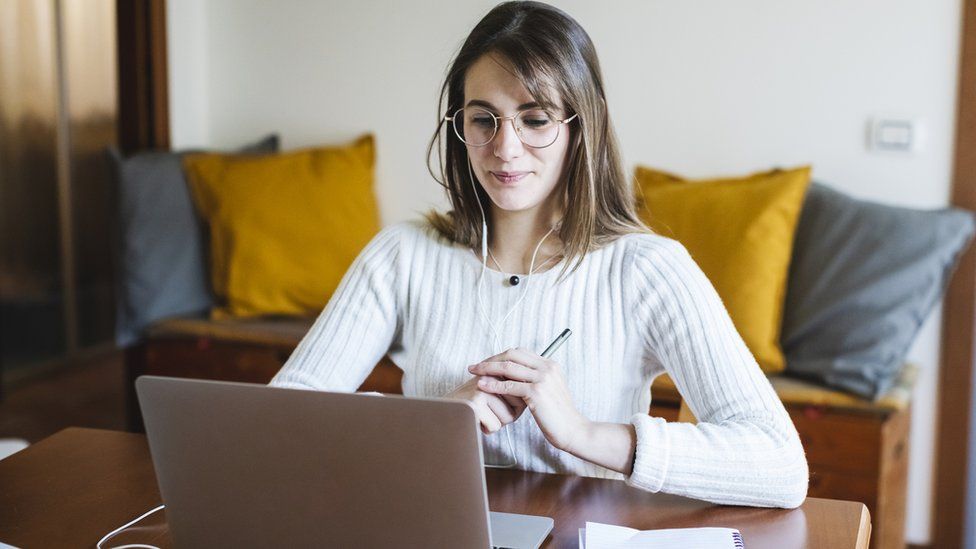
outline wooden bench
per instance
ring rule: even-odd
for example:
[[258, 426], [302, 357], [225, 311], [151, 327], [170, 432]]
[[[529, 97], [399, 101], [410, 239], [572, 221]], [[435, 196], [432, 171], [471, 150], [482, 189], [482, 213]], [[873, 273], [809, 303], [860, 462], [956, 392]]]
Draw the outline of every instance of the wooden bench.
[[[811, 474], [809, 496], [865, 502], [873, 518], [872, 548], [903, 548], [907, 491], [910, 399], [915, 369], [907, 366], [894, 389], [875, 403], [783, 376], [771, 376], [770, 381], [792, 417], [805, 448]], [[275, 318], [271, 319], [213, 321], [206, 319], [181, 318], [159, 322], [151, 328], [145, 342], [126, 353], [129, 422], [131, 430], [142, 431], [142, 424], [134, 393], [134, 378], [142, 374], [263, 383], [267, 383], [281, 367], [311, 325], [312, 319]], [[682, 414], [681, 396], [667, 377], [663, 376], [652, 385], [653, 402], [648, 413], [673, 421], [688, 419], [687, 407]], [[385, 356], [359, 389], [400, 394], [401, 371]]]
[[[810, 468], [809, 496], [864, 502], [871, 513], [873, 525], [871, 548], [905, 549], [904, 537], [907, 495], [911, 390], [916, 376], [916, 367], [907, 364], [893, 389], [874, 403], [843, 392], [830, 390], [818, 385], [783, 376], [769, 376], [770, 381], [794, 422], [804, 447]], [[669, 378], [662, 376], [652, 386], [653, 401], [649, 413], [674, 421], [694, 421], [694, 417], [682, 403], [680, 395]]]

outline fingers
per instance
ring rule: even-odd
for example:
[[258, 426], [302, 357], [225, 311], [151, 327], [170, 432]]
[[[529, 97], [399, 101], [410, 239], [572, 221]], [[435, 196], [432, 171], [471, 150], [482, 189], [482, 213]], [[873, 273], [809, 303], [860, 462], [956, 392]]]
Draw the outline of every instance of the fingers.
[[525, 401], [520, 398], [507, 395], [495, 395], [500, 397], [507, 402], [512, 409], [514, 413], [516, 419], [519, 417], [526, 407]]
[[515, 412], [509, 404], [502, 398], [496, 395], [486, 395], [487, 405], [502, 425], [508, 425], [516, 420]]
[[533, 382], [537, 380], [538, 376], [537, 371], [518, 363], [510, 361], [486, 361], [468, 367], [469, 372], [475, 375], [500, 377], [513, 380], [525, 382]]
[[530, 369], [544, 369], [553, 367], [559, 364], [549, 359], [541, 357], [536, 353], [520, 347], [510, 349], [489, 358], [482, 362], [504, 362], [508, 361], [521, 365]]
[[516, 362], [531, 368], [538, 368], [550, 364], [555, 364], [554, 362], [522, 347], [508, 349], [484, 360], [483, 362], [496, 362], [511, 361]]
[[481, 402], [476, 408], [482, 431], [486, 434], [490, 434], [496, 432], [501, 429], [502, 423], [496, 415], [485, 402]]
[[501, 353], [496, 360], [501, 361], [512, 361], [533, 369], [537, 369], [549, 367], [555, 364], [553, 361], [542, 357], [536, 353], [527, 350], [522, 348], [513, 348]]
[[531, 390], [530, 384], [522, 382], [510, 380], [499, 380], [488, 378], [480, 378], [478, 384], [478, 388], [485, 392], [498, 395], [507, 395], [522, 398], [528, 398]]
[[517, 420], [528, 406], [526, 400], [533, 393], [533, 384], [543, 382], [554, 374], [559, 377], [558, 363], [542, 357], [525, 349], [515, 348], [500, 353], [468, 368], [478, 381], [476, 387], [487, 396], [497, 397], [480, 402], [478, 407], [482, 430], [487, 434], [496, 432], [504, 426]]

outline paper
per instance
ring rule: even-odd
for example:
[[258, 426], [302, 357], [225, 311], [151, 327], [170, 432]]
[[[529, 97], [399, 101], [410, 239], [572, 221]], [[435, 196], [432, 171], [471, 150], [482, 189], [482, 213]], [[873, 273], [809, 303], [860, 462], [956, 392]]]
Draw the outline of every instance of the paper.
[[627, 549], [631, 548], [650, 549], [720, 549], [724, 548], [735, 549], [744, 549], [740, 533], [736, 529], [714, 527], [671, 529], [647, 530], [643, 531], [625, 527], [591, 522], [587, 522], [585, 528], [579, 530], [580, 549]]

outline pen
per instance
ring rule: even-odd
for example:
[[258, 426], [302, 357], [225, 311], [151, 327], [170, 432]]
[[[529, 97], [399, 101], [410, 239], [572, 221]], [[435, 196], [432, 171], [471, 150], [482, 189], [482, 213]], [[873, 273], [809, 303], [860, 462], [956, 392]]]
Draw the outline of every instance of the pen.
[[544, 358], [547, 358], [553, 354], [569, 337], [572, 334], [571, 329], [567, 328], [561, 332], [546, 349], [542, 352], [541, 356]]

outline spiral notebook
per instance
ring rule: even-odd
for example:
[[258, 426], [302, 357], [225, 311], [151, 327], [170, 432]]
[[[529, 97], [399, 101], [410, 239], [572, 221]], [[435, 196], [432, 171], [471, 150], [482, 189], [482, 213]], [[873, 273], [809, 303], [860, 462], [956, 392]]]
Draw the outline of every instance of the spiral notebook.
[[625, 527], [591, 522], [587, 522], [586, 527], [579, 530], [579, 549], [627, 549], [631, 548], [650, 549], [744, 549], [741, 533], [737, 529], [712, 527], [647, 530], [643, 531]]

